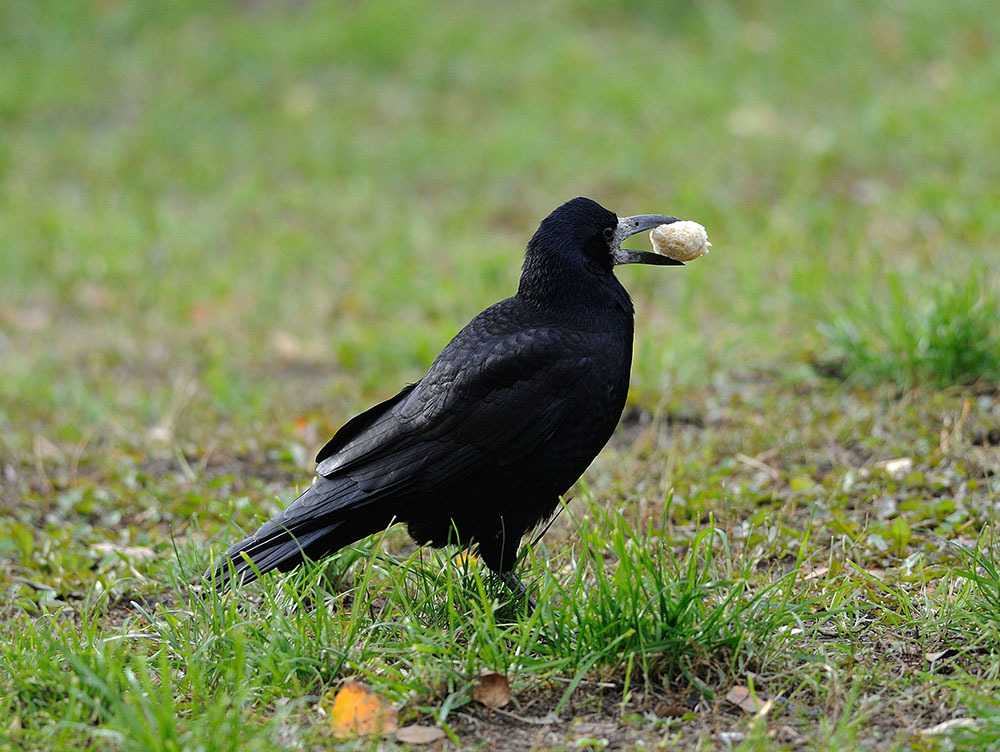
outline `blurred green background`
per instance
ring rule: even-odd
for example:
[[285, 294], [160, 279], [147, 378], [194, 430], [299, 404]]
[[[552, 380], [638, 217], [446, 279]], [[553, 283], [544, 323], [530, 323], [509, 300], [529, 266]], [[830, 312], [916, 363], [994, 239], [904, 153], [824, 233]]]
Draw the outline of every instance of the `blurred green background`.
[[[548, 582], [548, 609], [599, 625], [593, 654], [547, 638], [515, 655], [553, 654], [517, 679], [528, 713], [545, 712], [550, 680], [614, 679], [615, 645], [635, 630], [577, 563], [618, 561], [608, 541], [693, 562], [703, 541], [727, 541], [707, 578], [803, 615], [805, 631], [735, 612], [741, 656], [692, 636], [685, 649], [728, 667], [705, 677], [720, 702], [733, 683], [765, 688], [817, 749], [855, 749], [851, 734], [879, 720], [900, 740], [954, 716], [961, 691], [996, 697], [998, 559], [960, 557], [995, 521], [1000, 480], [1000, 157], [1000, 12], [989, 1], [796, 2], [538, 0], [531, 2], [8, 0], [0, 3], [0, 593], [0, 749], [162, 748], [273, 749], [272, 725], [288, 738], [277, 698], [296, 697], [290, 735], [327, 726], [311, 709], [316, 696], [357, 671], [420, 716], [441, 719], [468, 702], [469, 679], [504, 656], [509, 635], [454, 595], [433, 557], [422, 601], [409, 596], [406, 566], [378, 573], [370, 604], [331, 611], [328, 632], [313, 632], [311, 608], [288, 613], [275, 593], [306, 584], [321, 567], [226, 601], [226, 619], [190, 588], [209, 557], [282, 506], [310, 479], [313, 452], [346, 418], [420, 376], [444, 343], [481, 308], [514, 292], [525, 242], [554, 206], [583, 193], [621, 214], [665, 212], [705, 223], [715, 250], [689, 267], [620, 269], [638, 309], [631, 406], [616, 437], [574, 491], [577, 499], [530, 558], [525, 579]], [[682, 721], [701, 750], [740, 712], [716, 703]], [[350, 598], [351, 550], [333, 564], [330, 603]], [[685, 579], [650, 554], [648, 571], [663, 592], [682, 592]], [[691, 630], [716, 623], [711, 598], [699, 590]], [[387, 552], [410, 552], [401, 529], [386, 537]], [[914, 736], [897, 748], [938, 749], [926, 736]], [[675, 629], [637, 600], [645, 622]], [[440, 613], [483, 631], [441, 627]], [[625, 559], [615, 587], [636, 574]], [[610, 510], [636, 523], [615, 527]]]
[[263, 409], [284, 382], [305, 402], [326, 403], [337, 416], [418, 376], [456, 329], [484, 306], [514, 290], [524, 244], [542, 217], [570, 196], [588, 194], [621, 214], [661, 210], [707, 224], [717, 250], [686, 270], [628, 269], [619, 273], [637, 301], [638, 336], [633, 398], [650, 401], [714, 372], [771, 364], [790, 371], [821, 347], [816, 328], [846, 291], [879, 297], [887, 270], [916, 278], [963, 277], [997, 255], [1000, 133], [998, 15], [986, 2], [602, 2], [585, 0], [520, 3], [314, 2], [98, 2], [10, 2], [0, 8], [0, 372], [10, 414], [50, 422], [55, 401], [70, 425], [83, 415], [139, 427], [154, 424], [175, 398], [177, 373], [188, 374], [211, 404], [228, 413]]

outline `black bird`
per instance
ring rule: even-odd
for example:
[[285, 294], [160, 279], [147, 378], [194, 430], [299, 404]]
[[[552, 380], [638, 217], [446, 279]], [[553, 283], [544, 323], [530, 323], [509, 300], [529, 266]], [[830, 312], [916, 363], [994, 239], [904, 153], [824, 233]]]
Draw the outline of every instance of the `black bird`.
[[620, 248], [623, 239], [677, 219], [659, 214], [620, 218], [591, 199], [578, 197], [560, 206], [544, 219], [528, 244], [517, 294], [482, 311], [444, 348], [421, 380], [348, 421], [319, 452], [313, 484], [280, 514], [232, 547], [211, 575], [220, 586], [254, 580], [259, 572], [292, 569], [306, 558], [319, 559], [396, 521], [405, 523], [414, 541], [438, 547], [453, 543], [477, 549], [481, 559], [513, 589], [525, 593], [513, 570], [522, 536], [554, 513], [560, 498], [582, 474], [613, 434], [627, 400], [633, 344], [633, 307], [629, 295], [613, 274], [615, 264], [682, 265], [659, 254]]

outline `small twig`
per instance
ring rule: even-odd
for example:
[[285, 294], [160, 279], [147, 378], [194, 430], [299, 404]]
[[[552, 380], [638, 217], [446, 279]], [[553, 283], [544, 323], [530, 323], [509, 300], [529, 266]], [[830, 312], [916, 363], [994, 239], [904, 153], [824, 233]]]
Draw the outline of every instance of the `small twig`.
[[80, 441], [75, 444], [71, 453], [70, 470], [69, 476], [75, 480], [79, 472], [79, 464], [86, 450], [90, 444], [95, 434], [94, 429], [87, 430]]
[[159, 641], [159, 637], [156, 633], [140, 632], [127, 632], [127, 633], [110, 636], [102, 639], [101, 642], [106, 643], [127, 639], [151, 639], [155, 641]]
[[180, 448], [175, 446], [174, 451], [175, 457], [180, 467], [185, 478], [189, 482], [193, 482], [197, 480], [197, 476], [188, 461], [183, 452]]
[[547, 714], [546, 716], [540, 717], [521, 716], [512, 712], [503, 710], [499, 708], [494, 708], [493, 711], [497, 713], [508, 717], [523, 723], [531, 725], [552, 725], [560, 722], [559, 717], [551, 713]]
[[46, 470], [42, 453], [42, 442], [45, 438], [36, 434], [33, 444], [33, 453], [36, 471], [43, 483], [46, 493], [50, 493], [54, 490], [54, 486]]
[[947, 453], [950, 449], [952, 441], [959, 436], [970, 413], [971, 408], [971, 404], [970, 400], [966, 398], [963, 402], [961, 411], [950, 431], [943, 426], [940, 433], [939, 447], [943, 453]]
[[197, 464], [198, 468], [197, 473], [202, 476], [207, 470], [209, 462], [218, 448], [218, 443], [212, 440], [204, 449], [201, 458]]
[[[619, 685], [612, 682], [589, 680], [580, 680], [577, 684], [582, 685], [593, 686], [603, 688], [617, 689]], [[565, 683], [571, 683], [573, 680], [567, 677], [554, 676], [550, 678], [554, 681], [557, 681]]]
[[481, 719], [469, 713], [460, 711], [455, 713], [456, 716], [464, 719], [472, 723], [472, 724], [477, 730], [481, 727], [482, 723]]
[[766, 473], [771, 479], [776, 481], [780, 479], [780, 473], [772, 467], [757, 459], [738, 452], [735, 457], [739, 461], [749, 466]]

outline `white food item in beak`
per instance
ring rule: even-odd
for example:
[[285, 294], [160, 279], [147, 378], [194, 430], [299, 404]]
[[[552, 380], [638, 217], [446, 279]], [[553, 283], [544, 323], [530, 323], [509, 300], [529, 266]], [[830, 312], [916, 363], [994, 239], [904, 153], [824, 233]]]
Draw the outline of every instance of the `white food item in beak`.
[[650, 232], [650, 239], [653, 249], [660, 254], [676, 260], [685, 262], [692, 260], [708, 253], [711, 247], [705, 227], [696, 222], [684, 220], [658, 226]]

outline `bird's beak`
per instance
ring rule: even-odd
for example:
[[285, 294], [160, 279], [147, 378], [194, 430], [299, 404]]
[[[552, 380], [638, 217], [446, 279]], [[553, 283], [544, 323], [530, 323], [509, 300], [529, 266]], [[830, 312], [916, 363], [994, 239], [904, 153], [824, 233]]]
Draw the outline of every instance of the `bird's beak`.
[[653, 252], [625, 249], [621, 249], [621, 243], [630, 237], [644, 231], [650, 230], [662, 224], [668, 224], [678, 221], [677, 217], [653, 214], [644, 214], [619, 218], [618, 223], [611, 242], [611, 250], [615, 265], [637, 263], [655, 265], [684, 265], [684, 263]]

